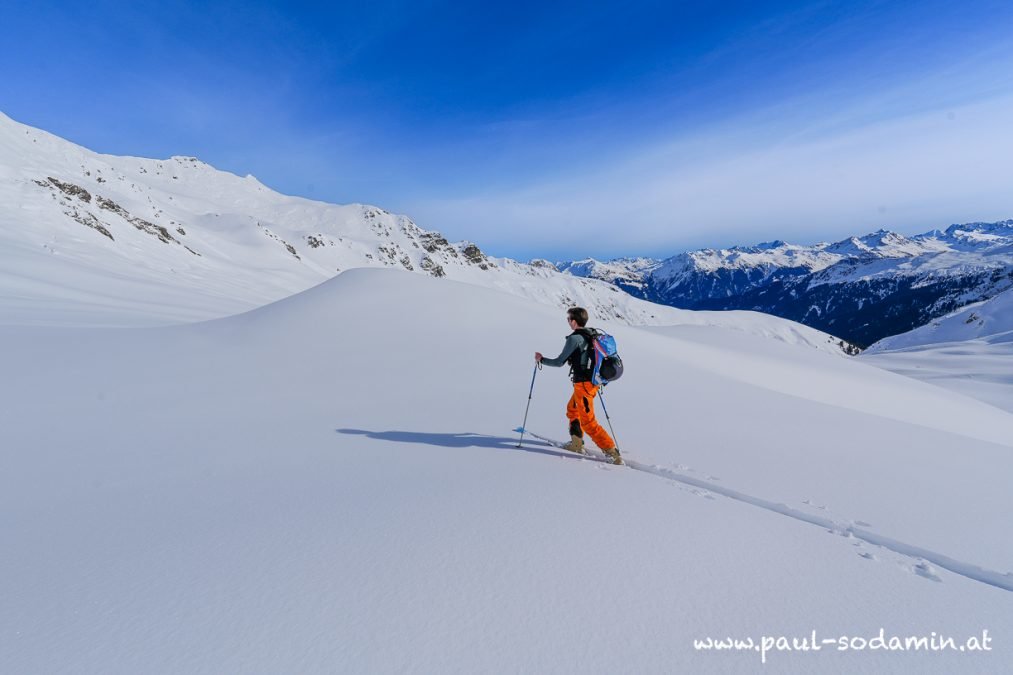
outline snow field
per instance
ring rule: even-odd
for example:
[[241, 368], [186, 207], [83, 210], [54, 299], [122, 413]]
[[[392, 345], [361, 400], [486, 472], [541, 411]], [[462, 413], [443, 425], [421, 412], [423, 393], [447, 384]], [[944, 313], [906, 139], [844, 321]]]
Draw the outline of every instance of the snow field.
[[[486, 289], [392, 271], [358, 269], [294, 297], [236, 317], [201, 324], [145, 329], [0, 328], [4, 388], [0, 389], [0, 502], [8, 554], [0, 557], [0, 672], [208, 673], [227, 672], [758, 672], [759, 654], [696, 652], [692, 639], [726, 636], [895, 633], [1008, 634], [1013, 626], [1013, 594], [906, 554], [716, 492], [718, 487], [1004, 573], [1013, 568], [1013, 545], [1002, 535], [1010, 505], [1012, 416], [975, 401], [804, 347], [714, 327], [647, 330], [604, 324], [617, 337], [628, 372], [605, 395], [625, 456], [663, 475], [586, 461], [533, 442], [518, 450], [511, 431], [523, 417], [535, 349], [553, 355], [567, 331], [561, 311]], [[771, 672], [1003, 672], [1013, 649], [997, 637], [993, 652], [980, 654], [768, 654]], [[565, 434], [566, 371], [546, 368], [537, 375], [528, 427], [556, 438]], [[806, 364], [807, 378], [787, 367], [797, 359]], [[813, 391], [847, 390], [812, 401]]]

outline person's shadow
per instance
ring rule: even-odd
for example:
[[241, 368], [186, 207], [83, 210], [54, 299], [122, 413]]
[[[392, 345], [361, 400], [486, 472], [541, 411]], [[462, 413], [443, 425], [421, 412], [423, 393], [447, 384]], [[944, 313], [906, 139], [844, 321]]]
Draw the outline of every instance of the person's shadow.
[[356, 429], [340, 428], [335, 431], [341, 434], [358, 435], [373, 439], [403, 443], [410, 443], [455, 448], [477, 447], [501, 450], [522, 451], [555, 456], [580, 457], [574, 454], [558, 451], [548, 443], [535, 439], [526, 440], [524, 445], [518, 448], [518, 438], [513, 438], [472, 433], [431, 433], [400, 431], [371, 431]]

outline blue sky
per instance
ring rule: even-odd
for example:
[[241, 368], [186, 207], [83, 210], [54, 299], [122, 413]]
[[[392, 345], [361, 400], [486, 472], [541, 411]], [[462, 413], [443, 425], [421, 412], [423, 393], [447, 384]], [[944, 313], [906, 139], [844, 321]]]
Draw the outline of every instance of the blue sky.
[[366, 202], [411, 215], [422, 227], [441, 230], [452, 239], [472, 239], [494, 254], [526, 258], [673, 254], [689, 248], [753, 243], [777, 238], [806, 243], [888, 227], [909, 234], [957, 222], [1013, 218], [1009, 157], [1013, 156], [1013, 6], [1007, 2], [786, 2], [458, 3], [98, 2], [28, 4], [0, 9], [0, 111], [100, 152], [158, 157], [192, 154], [222, 169], [255, 176], [279, 191], [335, 202]]

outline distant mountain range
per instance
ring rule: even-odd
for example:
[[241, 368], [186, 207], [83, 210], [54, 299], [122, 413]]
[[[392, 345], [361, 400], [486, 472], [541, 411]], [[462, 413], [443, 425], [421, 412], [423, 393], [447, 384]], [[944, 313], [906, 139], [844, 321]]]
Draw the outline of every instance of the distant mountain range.
[[717, 310], [742, 309], [764, 312], [803, 323], [865, 347], [885, 337], [909, 331], [968, 304], [983, 301], [1013, 287], [1013, 220], [991, 223], [958, 224], [910, 237], [885, 230], [836, 242], [805, 246], [776, 241], [751, 246], [691, 251], [667, 259], [625, 258], [604, 262], [591, 259], [555, 263], [557, 269], [573, 275], [604, 280], [642, 298], [680, 308]]

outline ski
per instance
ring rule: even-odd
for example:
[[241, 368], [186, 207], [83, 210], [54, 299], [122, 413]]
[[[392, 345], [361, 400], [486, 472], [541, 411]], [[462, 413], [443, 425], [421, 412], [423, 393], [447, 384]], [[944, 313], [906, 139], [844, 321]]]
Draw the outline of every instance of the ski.
[[611, 459], [596, 451], [589, 452], [589, 449], [585, 447], [584, 452], [576, 453], [565, 448], [565, 443], [530, 431], [522, 427], [519, 427], [513, 430], [517, 433], [522, 433], [547, 443], [551, 446], [588, 459], [611, 465], [616, 466]]

